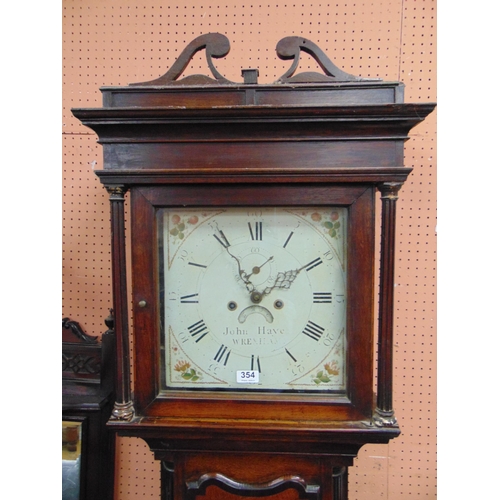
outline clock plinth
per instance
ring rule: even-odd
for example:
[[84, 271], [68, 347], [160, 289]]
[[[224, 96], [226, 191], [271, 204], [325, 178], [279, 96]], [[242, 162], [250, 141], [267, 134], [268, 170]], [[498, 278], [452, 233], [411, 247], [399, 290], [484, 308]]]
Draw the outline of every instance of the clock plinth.
[[[194, 40], [165, 75], [151, 82], [102, 89], [104, 105], [101, 109], [74, 109], [73, 114], [97, 133], [104, 152], [104, 169], [96, 173], [109, 192], [111, 207], [113, 294], [117, 342], [116, 401], [109, 427], [122, 435], [144, 438], [162, 465], [162, 494], [164, 498], [251, 498], [347, 499], [348, 470], [362, 445], [388, 442], [400, 433], [392, 406], [392, 359], [395, 222], [398, 191], [412, 170], [403, 164], [403, 148], [409, 132], [434, 109], [434, 104], [405, 104], [402, 83], [358, 78], [337, 68], [313, 42], [292, 36], [278, 42], [277, 57], [292, 60], [290, 69], [273, 84], [257, 84], [258, 70], [244, 71], [244, 83], [229, 82], [217, 71], [213, 59], [227, 55], [230, 43], [220, 34], [208, 34]], [[375, 249], [376, 222], [375, 202], [378, 190], [382, 198], [377, 380], [375, 396], [374, 385]], [[180, 78], [192, 55], [204, 49], [213, 78], [201, 75]], [[130, 205], [131, 286], [128, 290], [124, 203]], [[316, 60], [325, 73], [294, 73], [304, 52]], [[128, 303], [133, 307], [133, 367], [130, 361]]]

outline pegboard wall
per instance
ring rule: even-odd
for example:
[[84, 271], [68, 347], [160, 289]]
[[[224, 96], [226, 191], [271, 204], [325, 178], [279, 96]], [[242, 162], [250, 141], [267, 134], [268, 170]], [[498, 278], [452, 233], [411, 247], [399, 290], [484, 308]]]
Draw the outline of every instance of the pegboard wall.
[[[278, 60], [275, 51], [276, 43], [285, 36], [302, 35], [320, 46], [333, 62], [349, 73], [405, 82], [405, 102], [436, 101], [435, 0], [290, 1], [202, 0], [167, 1], [155, 0], [63, 0], [63, 315], [76, 319], [89, 334], [98, 335], [105, 330], [104, 322], [111, 304], [109, 197], [92, 171], [102, 168], [102, 151], [93, 133], [71, 115], [71, 107], [98, 107], [102, 105], [99, 87], [150, 80], [164, 74], [187, 44], [196, 37], [207, 32], [221, 32], [229, 38], [232, 50], [225, 58], [216, 60], [217, 70], [232, 81], [241, 81], [241, 68], [259, 68], [259, 83], [271, 83], [285, 72], [290, 63]], [[401, 191], [398, 206], [396, 280], [394, 404], [403, 435], [386, 445], [370, 445], [363, 448], [350, 471], [349, 499], [354, 500], [436, 498], [436, 333], [435, 329], [436, 313], [436, 187], [435, 150], [436, 120], [434, 111], [427, 120], [414, 129], [405, 149], [405, 164], [415, 169]], [[117, 444], [115, 483], [115, 500], [159, 499], [160, 466], [145, 443], [138, 439], [120, 438]], [[184, 74], [208, 73], [203, 55], [191, 62]], [[310, 68], [303, 57], [302, 70], [317, 69], [313, 60]]]

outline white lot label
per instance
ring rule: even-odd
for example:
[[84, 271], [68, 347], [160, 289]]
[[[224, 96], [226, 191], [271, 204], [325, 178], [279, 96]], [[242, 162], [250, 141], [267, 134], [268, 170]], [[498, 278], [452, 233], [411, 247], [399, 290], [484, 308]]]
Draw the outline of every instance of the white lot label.
[[252, 384], [259, 383], [259, 372], [256, 370], [242, 370], [236, 372], [237, 376], [237, 383], [248, 384]]

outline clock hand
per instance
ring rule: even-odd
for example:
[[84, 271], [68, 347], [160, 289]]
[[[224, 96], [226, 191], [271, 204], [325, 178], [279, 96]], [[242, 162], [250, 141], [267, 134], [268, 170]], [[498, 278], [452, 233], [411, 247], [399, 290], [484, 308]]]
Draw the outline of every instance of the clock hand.
[[266, 264], [273, 259], [273, 256], [272, 256], [264, 262], [261, 266], [254, 266], [252, 270], [252, 274], [251, 272], [247, 277], [248, 278], [254, 274], [259, 274], [261, 268]]
[[251, 293], [255, 290], [253, 283], [249, 280], [250, 276], [255, 274], [259, 274], [261, 268], [266, 264], [273, 259], [273, 256], [267, 259], [262, 265], [258, 266], [254, 266], [250, 274], [247, 273], [242, 269], [241, 264], [238, 258], [230, 252], [227, 246], [226, 249], [230, 256], [234, 258], [237, 262], [239, 275], [245, 284], [248, 291]]
[[238, 272], [240, 277], [243, 281], [245, 284], [247, 289], [250, 293], [254, 291], [255, 289], [254, 285], [253, 285], [249, 279], [248, 279], [250, 275], [247, 274], [241, 267], [241, 265], [239, 259], [234, 255], [230, 252], [228, 247], [226, 247], [226, 249], [229, 255], [236, 260], [238, 267]]
[[286, 289], [290, 288], [291, 285], [297, 276], [300, 272], [310, 264], [307, 264], [295, 270], [291, 270], [284, 272], [279, 272], [273, 285], [265, 288], [261, 295], [263, 296], [268, 294], [275, 288], [279, 288]]
[[262, 295], [266, 295], [270, 293], [274, 288], [279, 288], [286, 289], [290, 288], [291, 285], [300, 271], [301, 270], [292, 270], [284, 272], [279, 272], [273, 285], [269, 287], [266, 287], [262, 293]]
[[261, 302], [265, 295], [269, 294], [274, 288], [288, 289], [302, 269], [306, 268], [310, 264], [306, 264], [300, 268], [294, 270], [290, 270], [285, 272], [279, 272], [277, 276], [273, 285], [264, 289], [262, 293], [254, 289], [250, 290], [251, 294], [251, 300], [254, 304], [258, 304]]

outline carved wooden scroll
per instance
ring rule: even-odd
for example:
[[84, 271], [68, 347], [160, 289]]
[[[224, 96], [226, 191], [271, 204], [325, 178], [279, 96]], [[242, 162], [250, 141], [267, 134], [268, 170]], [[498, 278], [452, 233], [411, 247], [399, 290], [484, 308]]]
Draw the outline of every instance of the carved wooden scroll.
[[[214, 66], [213, 59], [225, 57], [230, 52], [230, 44], [228, 39], [225, 35], [218, 33], [208, 33], [198, 37], [188, 44], [169, 70], [162, 76], [154, 80], [129, 84], [133, 86], [155, 86], [159, 87], [177, 85], [203, 85], [226, 84], [240, 85], [241, 83], [233, 82], [225, 78]], [[276, 47], [277, 56], [283, 60], [293, 59], [292, 66], [274, 83], [302, 83], [325, 82], [342, 82], [359, 81], [364, 79], [347, 73], [338, 68], [315, 43], [302, 37], [290, 36], [279, 41]], [[207, 63], [214, 78], [200, 74], [190, 75], [180, 79], [182, 74], [193, 58], [196, 53], [205, 48]], [[325, 74], [310, 71], [300, 73], [294, 76], [300, 61], [301, 52], [309, 54], [319, 65]], [[252, 73], [252, 78], [245, 78], [244, 84], [257, 83]], [[257, 70], [242, 70], [245, 77], [245, 71], [252, 71], [257, 74]]]
[[[230, 44], [227, 37], [218, 33], [208, 33], [198, 37], [188, 44], [179, 57], [168, 71], [162, 76], [155, 80], [139, 83], [129, 84], [135, 86], [139, 85], [142, 86], [148, 85], [155, 86], [203, 84], [226, 83], [232, 83], [220, 74], [215, 67], [211, 58], [221, 58], [226, 56], [230, 50]], [[202, 75], [194, 75], [188, 76], [179, 81], [178, 79], [194, 56], [198, 51], [205, 49], [207, 61], [209, 67], [215, 79]]]
[[[348, 81], [358, 81], [363, 79], [347, 73], [336, 66], [316, 44], [302, 37], [293, 36], [283, 38], [279, 41], [276, 47], [276, 51], [279, 58], [283, 60], [293, 59], [292, 66], [276, 81], [282, 83], [292, 82], [297, 83], [305, 83], [335, 81], [335, 82]], [[325, 73], [325, 75], [315, 72], [304, 72], [293, 76], [299, 64], [301, 52], [305, 52], [312, 56]]]
[[69, 331], [78, 339], [83, 342], [88, 343], [97, 344], [98, 336], [90, 336], [84, 332], [82, 328], [78, 322], [70, 320], [69, 318], [63, 318], [62, 323], [63, 341], [69, 342], [73, 342], [76, 340], [65, 335], [65, 330]]

